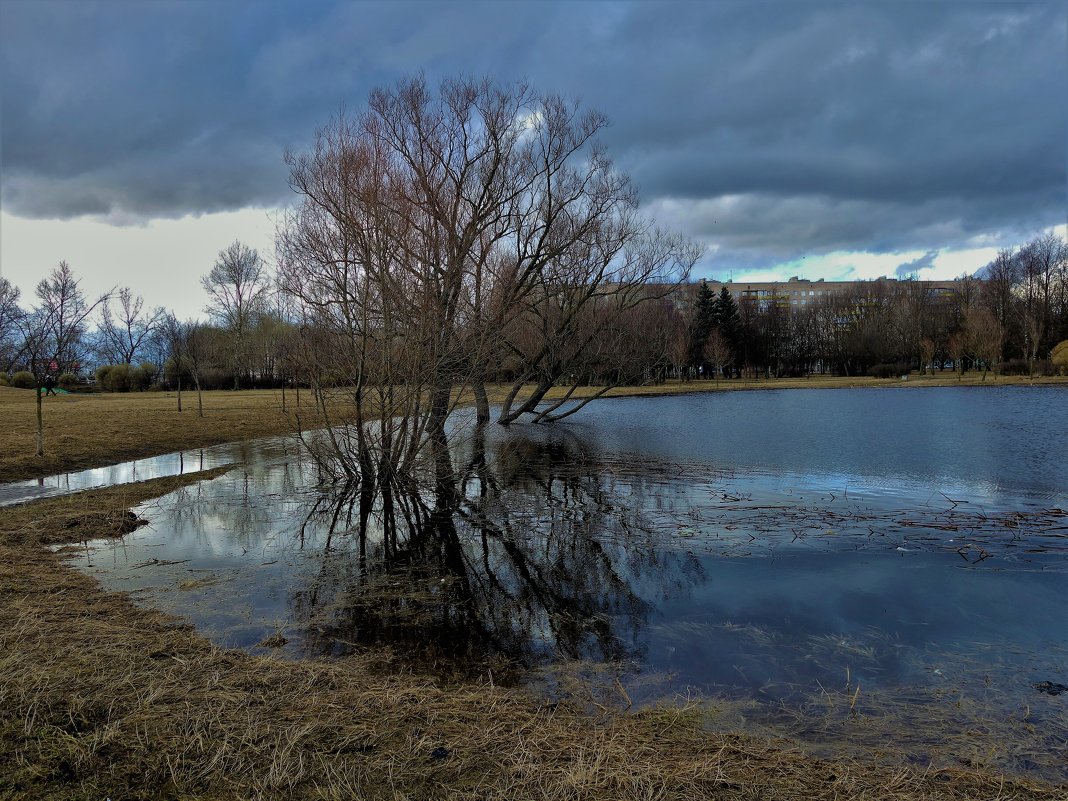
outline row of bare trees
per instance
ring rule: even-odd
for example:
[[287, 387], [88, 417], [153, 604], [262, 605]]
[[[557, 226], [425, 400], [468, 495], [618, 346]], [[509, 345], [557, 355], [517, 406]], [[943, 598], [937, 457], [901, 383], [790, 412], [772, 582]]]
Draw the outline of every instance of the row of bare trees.
[[279, 332], [284, 327], [267, 305], [272, 282], [258, 253], [244, 245], [236, 243], [223, 250], [203, 284], [211, 299], [206, 309], [216, 324], [193, 321], [181, 323], [163, 307], [146, 309], [143, 298], [124, 286], [91, 298], [85, 296], [79, 279], [65, 260], [37, 284], [29, 304], [24, 304], [19, 288], [0, 277], [0, 378], [36, 389], [37, 423], [37, 454], [43, 456], [42, 387], [66, 380], [72, 385], [84, 380], [94, 365], [118, 366], [148, 376], [158, 376], [179, 387], [178, 410], [182, 409], [180, 388], [183, 378], [199, 389], [204, 376], [224, 370], [236, 388], [242, 376], [272, 376]]
[[43, 456], [43, 415], [40, 389], [46, 376], [77, 370], [86, 356], [86, 336], [90, 316], [105, 303], [107, 295], [87, 300], [72, 270], [66, 262], [61, 262], [49, 275], [36, 285], [32, 307], [25, 309], [20, 305], [20, 291], [5, 279], [0, 279], [0, 355], [4, 360], [4, 372], [17, 365], [25, 368], [36, 388], [36, 416], [37, 422], [36, 455]]

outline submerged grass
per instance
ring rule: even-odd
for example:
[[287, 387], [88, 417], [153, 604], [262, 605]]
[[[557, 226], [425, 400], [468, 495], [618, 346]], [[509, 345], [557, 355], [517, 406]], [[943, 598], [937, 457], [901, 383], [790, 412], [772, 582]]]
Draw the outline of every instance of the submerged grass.
[[136, 607], [125, 594], [107, 592], [47, 547], [129, 531], [127, 508], [204, 475], [160, 479], [4, 509], [0, 523], [0, 797], [14, 799], [180, 798], [185, 799], [668, 799], [1064, 799], [1068, 786], [1002, 776], [978, 764], [946, 769], [885, 764], [862, 749], [835, 759], [813, 758], [788, 740], [710, 732], [707, 713], [693, 703], [626, 714], [598, 708], [593, 715], [574, 704], [539, 702], [522, 692], [474, 682], [445, 688], [426, 678], [395, 670], [387, 652], [366, 652], [336, 660], [292, 662], [221, 649], [161, 612]]

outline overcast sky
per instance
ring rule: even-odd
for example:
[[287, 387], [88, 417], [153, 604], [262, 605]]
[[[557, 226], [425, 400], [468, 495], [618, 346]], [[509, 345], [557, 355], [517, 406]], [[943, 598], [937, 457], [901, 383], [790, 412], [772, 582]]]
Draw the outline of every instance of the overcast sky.
[[843, 278], [916, 273], [925, 278], [948, 278], [983, 267], [996, 250], [1068, 221], [1068, 4], [1062, 2], [910, 2], [906, 0], [839, 2], [494, 2], [490, 3], [218, 2], [0, 0], [0, 272], [27, 292], [60, 258], [69, 261], [91, 292], [124, 284], [185, 316], [198, 314], [205, 301], [199, 282], [220, 249], [238, 237], [269, 257], [276, 210], [291, 201], [282, 155], [286, 147], [301, 149], [340, 107], [361, 109], [370, 89], [422, 70], [430, 81], [458, 73], [527, 80], [540, 90], [564, 93], [605, 112], [613, 122], [603, 137], [618, 166], [636, 178], [646, 211], [662, 224], [700, 239], [707, 247], [698, 274], [721, 278]]

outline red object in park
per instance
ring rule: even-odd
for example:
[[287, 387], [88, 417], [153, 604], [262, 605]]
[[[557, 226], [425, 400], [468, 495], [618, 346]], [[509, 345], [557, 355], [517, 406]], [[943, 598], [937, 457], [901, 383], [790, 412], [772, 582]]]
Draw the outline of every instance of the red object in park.
[[58, 369], [58, 365], [56, 361], [52, 360], [49, 365], [49, 370], [54, 371]]

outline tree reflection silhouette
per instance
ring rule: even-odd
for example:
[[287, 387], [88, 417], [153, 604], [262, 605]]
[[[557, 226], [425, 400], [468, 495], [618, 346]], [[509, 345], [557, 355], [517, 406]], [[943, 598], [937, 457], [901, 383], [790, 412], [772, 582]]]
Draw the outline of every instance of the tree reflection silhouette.
[[[391, 486], [374, 493], [348, 486], [312, 508], [308, 520], [328, 526], [321, 569], [311, 584], [291, 593], [292, 618], [304, 632], [307, 652], [334, 655], [358, 646], [387, 645], [425, 667], [463, 672], [476, 671], [489, 659], [518, 668], [558, 660], [629, 661], [643, 658], [640, 634], [653, 607], [635, 591], [638, 579], [664, 586], [663, 573], [673, 573], [672, 586], [699, 580], [700, 570], [693, 558], [652, 548], [655, 536], [635, 499], [635, 485], [608, 469], [580, 439], [562, 434], [527, 438], [515, 432], [488, 446], [485, 431], [477, 428], [460, 449], [436, 442], [425, 485]], [[354, 538], [356, 547], [337, 548], [338, 537]]]

